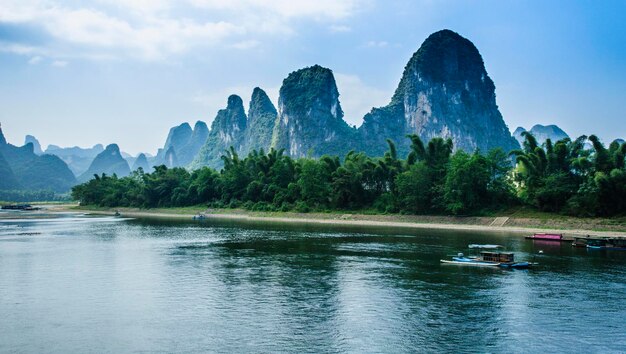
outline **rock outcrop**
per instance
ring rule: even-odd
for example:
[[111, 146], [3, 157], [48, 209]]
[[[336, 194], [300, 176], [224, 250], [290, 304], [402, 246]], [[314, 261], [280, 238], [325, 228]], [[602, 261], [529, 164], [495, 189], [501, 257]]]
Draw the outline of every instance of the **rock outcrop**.
[[246, 154], [254, 150], [258, 150], [262, 149], [267, 152], [271, 144], [274, 127], [276, 123], [277, 111], [275, 107], [267, 95], [265, 91], [258, 87], [253, 89], [248, 112], [248, 120], [246, 130], [244, 134], [243, 142], [242, 153]]
[[402, 77], [389, 105], [374, 109], [364, 117], [364, 123], [359, 129], [365, 151], [372, 155], [382, 155], [386, 149], [385, 139], [390, 138], [396, 142], [400, 155], [406, 155], [410, 145], [406, 134], [418, 134], [425, 143], [434, 137], [451, 138], [455, 148], [470, 151], [478, 149], [485, 152], [496, 147], [500, 147], [507, 151], [518, 147], [518, 143], [511, 135], [496, 105], [495, 86], [485, 69], [482, 57], [477, 49], [469, 40], [450, 30], [442, 30], [429, 36], [407, 64]]
[[288, 155], [296, 158], [308, 156], [318, 157], [324, 154], [343, 155], [352, 148], [356, 147], [356, 130], [350, 127], [343, 119], [343, 113], [339, 100], [339, 94], [332, 71], [318, 65], [294, 71], [284, 80], [280, 90], [278, 106], [278, 114], [274, 128], [272, 138], [271, 147], [278, 149], [284, 149]]
[[247, 124], [247, 120], [242, 99], [236, 95], [232, 95], [228, 97], [227, 107], [218, 111], [216, 117], [212, 123], [210, 132], [204, 145], [190, 166], [196, 168], [207, 166], [214, 168], [221, 168], [223, 165], [221, 157], [232, 145], [240, 154], [242, 150], [242, 143]]
[[26, 135], [24, 144], [32, 143], [34, 148], [34, 153], [38, 155], [42, 155], [43, 153], [40, 143], [34, 136], [30, 135]]
[[128, 163], [121, 155], [120, 150], [117, 144], [111, 144], [106, 147], [104, 151], [97, 155], [89, 166], [88, 170], [78, 177], [79, 182], [83, 183], [91, 179], [96, 175], [100, 175], [104, 173], [110, 176], [115, 174], [119, 177], [123, 177], [130, 174], [130, 169]]
[[199, 152], [206, 142], [209, 134], [209, 129], [206, 123], [202, 121], [197, 121], [194, 126], [192, 134], [186, 145], [180, 148], [176, 148], [175, 152], [177, 155], [178, 161], [181, 166], [186, 166], [190, 164], [195, 158]]
[[[529, 132], [534, 136], [539, 144], [543, 144], [549, 138], [553, 143], [557, 141], [562, 139], [569, 138], [569, 135], [565, 133], [562, 129], [555, 125], [543, 125], [537, 124], [532, 127]], [[521, 134], [526, 131], [523, 127], [518, 127], [513, 134], [514, 138], [522, 145], [525, 139]]]

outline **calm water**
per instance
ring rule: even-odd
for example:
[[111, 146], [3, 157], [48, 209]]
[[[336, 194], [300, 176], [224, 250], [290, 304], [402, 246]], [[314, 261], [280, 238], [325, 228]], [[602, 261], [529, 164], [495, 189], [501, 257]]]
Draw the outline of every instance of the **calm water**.
[[[626, 352], [626, 252], [591, 252], [566, 245], [538, 244], [514, 235], [432, 231], [411, 232], [368, 229], [317, 228], [231, 224], [155, 222], [70, 216], [52, 220], [0, 221], [0, 352], [60, 353], [81, 352], [393, 352]], [[517, 253], [516, 258], [529, 260], [541, 249], [544, 253], [535, 257], [540, 267], [525, 272], [440, 265], [439, 260], [466, 248], [468, 243], [498, 243]]]

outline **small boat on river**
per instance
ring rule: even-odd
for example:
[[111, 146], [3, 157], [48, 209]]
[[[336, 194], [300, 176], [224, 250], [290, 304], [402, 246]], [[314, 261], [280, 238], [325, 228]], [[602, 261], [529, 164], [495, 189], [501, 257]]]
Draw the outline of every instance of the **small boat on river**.
[[594, 238], [586, 239], [587, 243], [586, 248], [588, 249], [603, 250], [613, 250], [626, 251], [626, 238], [608, 237], [605, 238]]
[[441, 263], [448, 264], [463, 265], [487, 267], [496, 267], [516, 269], [525, 269], [530, 267], [532, 263], [526, 262], [515, 262], [513, 253], [507, 252], [499, 252], [483, 251], [477, 256], [466, 257], [463, 253], [458, 253], [457, 256], [453, 256], [451, 260], [440, 260]]
[[548, 241], [563, 242], [570, 242], [574, 240], [572, 239], [564, 238], [562, 234], [544, 233], [535, 233], [535, 234], [524, 237], [527, 239]]

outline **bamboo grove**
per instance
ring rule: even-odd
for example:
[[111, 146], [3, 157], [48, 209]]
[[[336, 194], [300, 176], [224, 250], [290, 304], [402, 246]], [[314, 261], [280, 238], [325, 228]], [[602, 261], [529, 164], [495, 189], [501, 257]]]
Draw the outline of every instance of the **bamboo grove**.
[[[374, 210], [387, 213], [473, 215], [506, 209], [514, 205], [530, 205], [540, 210], [582, 216], [599, 216], [622, 215], [626, 212], [626, 171], [625, 166], [626, 144], [613, 143], [607, 148], [594, 136], [582, 136], [575, 140], [565, 139], [555, 142], [548, 140], [541, 146], [530, 133], [524, 133], [525, 140], [520, 150], [513, 151], [508, 155], [498, 148], [485, 154], [478, 151], [470, 154], [459, 150], [454, 153], [451, 139], [434, 138], [425, 145], [417, 135], [410, 135], [411, 149], [406, 159], [399, 158], [394, 143], [388, 139], [388, 149], [383, 157], [373, 158], [362, 153], [350, 152], [345, 157], [323, 156], [318, 159], [308, 158], [292, 159], [281, 150], [255, 151], [242, 158], [232, 148], [222, 156], [224, 167], [220, 172], [206, 167], [191, 172], [183, 168], [156, 166], [154, 172], [148, 173], [139, 170], [127, 177], [101, 175], [72, 189], [72, 196], [83, 204], [107, 207], [177, 207], [198, 205], [268, 211], [291, 211]], [[584, 147], [588, 140], [591, 148]]]

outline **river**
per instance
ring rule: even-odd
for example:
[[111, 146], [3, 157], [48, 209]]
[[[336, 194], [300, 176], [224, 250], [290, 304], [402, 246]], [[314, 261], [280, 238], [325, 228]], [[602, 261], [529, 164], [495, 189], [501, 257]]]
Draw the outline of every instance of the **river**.
[[[48, 353], [211, 352], [396, 352], [622, 352], [626, 350], [626, 252], [589, 251], [562, 244], [532, 242], [516, 234], [428, 230], [411, 231], [374, 228], [237, 223], [130, 220], [67, 214], [59, 218], [0, 220], [0, 352]], [[440, 264], [439, 260], [466, 250], [469, 243], [496, 243], [515, 253], [518, 260], [534, 260], [540, 264], [531, 270], [486, 269]]]

